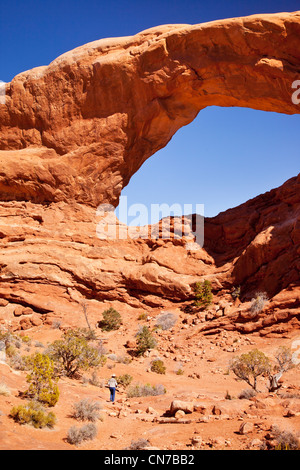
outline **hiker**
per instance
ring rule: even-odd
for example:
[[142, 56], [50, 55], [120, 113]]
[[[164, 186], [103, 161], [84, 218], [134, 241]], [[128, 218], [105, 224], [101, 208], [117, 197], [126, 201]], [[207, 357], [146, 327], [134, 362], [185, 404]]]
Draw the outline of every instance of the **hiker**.
[[113, 373], [111, 377], [108, 381], [108, 385], [110, 392], [110, 401], [114, 403], [115, 399], [115, 394], [117, 386], [118, 385], [116, 379], [115, 380], [116, 375], [114, 374]]

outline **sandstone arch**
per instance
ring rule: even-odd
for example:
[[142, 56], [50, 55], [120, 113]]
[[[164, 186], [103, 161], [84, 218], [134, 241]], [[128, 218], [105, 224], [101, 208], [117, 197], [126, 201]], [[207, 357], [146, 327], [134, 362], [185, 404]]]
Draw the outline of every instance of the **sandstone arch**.
[[82, 46], [59, 57], [46, 67], [41, 67], [19, 74], [6, 87], [6, 102], [0, 106], [0, 165], [0, 199], [5, 200], [29, 200], [42, 203], [66, 201], [75, 201], [95, 206], [102, 202], [109, 202], [116, 206], [122, 189], [146, 159], [166, 145], [177, 130], [192, 121], [201, 109], [211, 105], [226, 106], [239, 106], [290, 114], [300, 113], [300, 106], [292, 103], [292, 83], [300, 77], [300, 12], [237, 18], [195, 25], [169, 25], [153, 28], [131, 37], [101, 40]]

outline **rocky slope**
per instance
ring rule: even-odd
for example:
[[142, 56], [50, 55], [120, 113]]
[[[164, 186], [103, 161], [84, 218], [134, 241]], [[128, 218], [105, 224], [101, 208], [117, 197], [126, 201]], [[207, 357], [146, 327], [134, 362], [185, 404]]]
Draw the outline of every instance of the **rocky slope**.
[[[295, 329], [299, 324], [300, 302], [299, 273], [300, 235], [299, 225], [300, 210], [300, 175], [282, 186], [204, 222], [205, 243], [202, 249], [188, 250], [185, 240], [176, 238], [156, 239], [99, 240], [96, 233], [98, 220], [95, 209], [76, 203], [53, 203], [48, 206], [29, 202], [1, 202], [0, 272], [1, 322], [13, 322], [15, 328], [28, 328], [32, 326], [31, 321], [39, 323], [55, 317], [60, 318], [82, 313], [82, 303], [87, 301], [90, 312], [99, 313], [108, 304], [129, 305], [132, 309], [149, 311], [153, 308], [189, 307], [193, 302], [193, 283], [206, 279], [212, 282], [215, 305], [224, 302], [230, 306], [233, 300], [230, 294], [233, 288], [241, 286], [241, 293], [238, 305], [229, 309], [219, 325], [225, 327], [231, 325], [244, 331], [260, 330], [274, 324], [283, 323], [288, 330], [289, 320]], [[240, 317], [242, 310], [249, 308], [249, 302], [259, 290], [265, 292], [272, 301], [268, 303], [262, 324]], [[14, 312], [18, 305], [29, 309], [26, 316]], [[205, 328], [217, 327], [214, 322]]]

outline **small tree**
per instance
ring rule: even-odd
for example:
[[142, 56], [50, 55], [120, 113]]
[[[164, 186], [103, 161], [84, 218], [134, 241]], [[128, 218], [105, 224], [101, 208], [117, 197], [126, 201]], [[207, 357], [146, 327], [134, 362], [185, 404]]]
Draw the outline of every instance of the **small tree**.
[[197, 282], [194, 287], [195, 299], [194, 303], [196, 307], [207, 308], [212, 302], [213, 296], [211, 290], [211, 285], [210, 281], [206, 280], [201, 283], [202, 282]]
[[33, 398], [42, 403], [49, 406], [55, 406], [59, 397], [59, 391], [57, 385], [57, 377], [55, 377], [53, 359], [52, 361], [48, 355], [36, 353], [30, 361], [28, 361], [30, 372], [27, 376], [27, 381], [30, 385], [26, 393]]
[[155, 339], [147, 326], [143, 326], [139, 333], [137, 335], [137, 351], [136, 351], [138, 355], [144, 355], [145, 352], [150, 349], [154, 349], [156, 347], [157, 343]]
[[271, 365], [270, 361], [264, 353], [256, 349], [255, 349], [234, 359], [231, 365], [231, 369], [237, 377], [245, 381], [257, 392], [257, 378], [260, 376], [265, 376], [270, 374], [271, 369]]
[[122, 323], [122, 319], [120, 314], [114, 309], [113, 308], [109, 308], [109, 309], [104, 311], [102, 315], [103, 315], [103, 320], [99, 322], [99, 324], [100, 328], [104, 331], [108, 331], [115, 330], [119, 329]]
[[95, 367], [99, 365], [101, 361], [101, 358], [98, 352], [95, 348], [89, 346], [86, 339], [77, 335], [77, 331], [69, 330], [64, 334], [63, 339], [54, 341], [48, 350], [48, 353], [53, 360], [60, 366], [68, 377], [72, 377], [81, 369], [86, 370], [90, 367]]
[[292, 359], [292, 353], [290, 349], [286, 347], [280, 347], [277, 351], [275, 357], [277, 363], [274, 369], [273, 374], [271, 372], [269, 375], [269, 391], [272, 392], [277, 391], [280, 387], [279, 381], [282, 376], [284, 372], [290, 369], [294, 366]]

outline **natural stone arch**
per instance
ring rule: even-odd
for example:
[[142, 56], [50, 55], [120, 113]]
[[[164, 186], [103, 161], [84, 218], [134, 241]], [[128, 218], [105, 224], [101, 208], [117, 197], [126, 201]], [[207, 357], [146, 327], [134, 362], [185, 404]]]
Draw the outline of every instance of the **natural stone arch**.
[[82, 46], [59, 57], [47, 67], [40, 67], [18, 75], [6, 87], [5, 104], [0, 105], [0, 161], [1, 165], [0, 184], [0, 197], [4, 200], [31, 200], [37, 202], [75, 201], [94, 206], [106, 201], [116, 206], [122, 189], [147, 158], [166, 145], [179, 128], [191, 122], [203, 108], [211, 105], [246, 107], [289, 114], [300, 114], [300, 107], [292, 102], [292, 84], [300, 76], [300, 12], [269, 15], [258, 15], [194, 25], [169, 25], [153, 28], [131, 37], [101, 40]]

